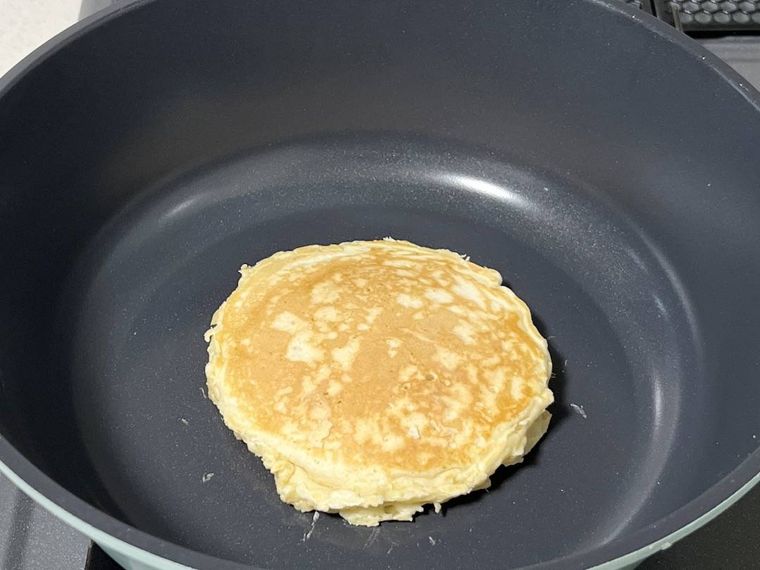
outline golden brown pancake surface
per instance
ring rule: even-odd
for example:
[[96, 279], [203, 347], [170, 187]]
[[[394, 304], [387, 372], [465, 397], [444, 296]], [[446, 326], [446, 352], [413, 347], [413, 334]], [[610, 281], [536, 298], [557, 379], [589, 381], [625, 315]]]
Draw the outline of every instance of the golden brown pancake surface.
[[551, 369], [546, 343], [533, 326], [528, 309], [509, 289], [501, 286], [501, 275], [445, 250], [433, 250], [395, 239], [324, 246], [309, 246], [273, 255], [251, 268], [243, 266], [238, 286], [212, 319], [207, 370], [209, 394], [224, 416], [225, 422], [274, 473], [281, 498], [300, 509], [339, 512], [352, 523], [370, 525], [386, 519], [408, 520], [426, 503], [436, 503], [487, 485], [489, 477], [499, 465], [518, 462], [545, 430], [552, 396], [547, 384]]

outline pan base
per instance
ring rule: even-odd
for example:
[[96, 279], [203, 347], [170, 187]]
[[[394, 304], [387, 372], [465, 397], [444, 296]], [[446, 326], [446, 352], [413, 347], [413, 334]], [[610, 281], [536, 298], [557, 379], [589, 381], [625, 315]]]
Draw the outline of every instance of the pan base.
[[[429, 566], [522, 566], [603, 544], [625, 529], [645, 524], [666, 513], [672, 504], [659, 500], [661, 489], [689, 488], [689, 470], [704, 459], [696, 456], [679, 470], [669, 458], [679, 433], [683, 388], [700, 375], [688, 302], [677, 290], [667, 264], [628, 215], [600, 191], [502, 157], [445, 143], [386, 137], [345, 137], [304, 141], [261, 150], [179, 176], [147, 190], [106, 226], [88, 248], [69, 282], [62, 334], [67, 340], [66, 365], [81, 442], [112, 512], [136, 527], [204, 553], [263, 566], [413, 566], [423, 557]], [[545, 438], [522, 466], [499, 470], [491, 490], [449, 502], [443, 514], [425, 513], [411, 523], [386, 523], [376, 530], [348, 526], [336, 516], [301, 514], [278, 499], [270, 473], [231, 434], [204, 393], [205, 332], [214, 309], [235, 287], [239, 266], [300, 245], [380, 238], [386, 235], [469, 254], [476, 263], [495, 268], [534, 311], [538, 328], [549, 340], [555, 371], [553, 421]]]

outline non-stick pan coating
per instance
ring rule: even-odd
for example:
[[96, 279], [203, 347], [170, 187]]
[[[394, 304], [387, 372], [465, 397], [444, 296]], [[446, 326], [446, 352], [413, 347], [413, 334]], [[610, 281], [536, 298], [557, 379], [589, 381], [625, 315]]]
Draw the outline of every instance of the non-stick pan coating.
[[[0, 93], [0, 161], [3, 322], [0, 421], [3, 436], [56, 481], [112, 516], [156, 537], [215, 557], [262, 566], [463, 567], [518, 566], [557, 561], [585, 567], [635, 550], [692, 520], [738, 489], [758, 469], [760, 273], [760, 113], [752, 96], [652, 24], [593, 2], [327, 3], [150, 1], [77, 38]], [[278, 500], [271, 476], [227, 429], [204, 393], [205, 333], [212, 312], [235, 286], [238, 266], [299, 245], [389, 236], [467, 253], [477, 262], [497, 269], [533, 310], [539, 330], [548, 337], [555, 367], [553, 421], [544, 441], [522, 466], [498, 472], [491, 491], [452, 501], [443, 512], [371, 529], [350, 527], [336, 517], [301, 514]], [[213, 567], [211, 560], [134, 532], [55, 490], [53, 499], [107, 532], [187, 564]], [[37, 477], [13, 454], [2, 459], [29, 481]]]

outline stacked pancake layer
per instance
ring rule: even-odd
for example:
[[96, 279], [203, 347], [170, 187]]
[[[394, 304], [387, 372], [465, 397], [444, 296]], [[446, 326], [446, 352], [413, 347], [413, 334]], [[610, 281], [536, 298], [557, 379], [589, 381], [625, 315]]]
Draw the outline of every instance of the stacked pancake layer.
[[274, 475], [280, 498], [302, 511], [337, 512], [351, 523], [372, 526], [383, 520], [409, 520], [427, 504], [438, 506], [448, 499], [487, 487], [496, 468], [520, 461], [547, 429], [552, 392], [547, 388], [552, 366], [545, 342], [532, 323], [529, 309], [511, 290], [502, 286], [500, 273], [475, 264], [450, 251], [428, 249], [404, 241], [384, 240], [304, 247], [276, 254], [251, 267], [242, 267], [238, 287], [214, 314], [209, 332], [209, 359], [206, 372], [210, 397], [222, 413], [225, 422]]

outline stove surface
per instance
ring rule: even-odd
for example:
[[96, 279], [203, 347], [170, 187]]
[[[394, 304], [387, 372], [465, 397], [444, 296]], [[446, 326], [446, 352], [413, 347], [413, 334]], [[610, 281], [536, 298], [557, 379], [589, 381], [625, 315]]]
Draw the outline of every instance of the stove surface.
[[[26, 496], [9, 481], [0, 474], [0, 568], [12, 570], [111, 570], [121, 568], [87, 538], [57, 519]], [[760, 526], [760, 485], [718, 518], [669, 548], [654, 555], [639, 566], [639, 570], [652, 570], [676, 568], [712, 569], [757, 567], [760, 559], [760, 543], [757, 539], [757, 530]], [[723, 59], [760, 91], [760, 35], [730, 35], [696, 38], [708, 49]], [[82, 0], [80, 18], [112, 3], [110, 0]], [[655, 10], [658, 5], [643, 0], [628, 3], [641, 7], [652, 6]], [[61, 29], [70, 23], [62, 21], [57, 29]], [[31, 4], [40, 4], [40, 0], [32, 0]], [[55, 30], [55, 23], [50, 28]]]

